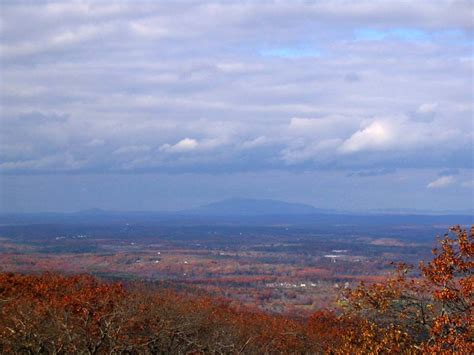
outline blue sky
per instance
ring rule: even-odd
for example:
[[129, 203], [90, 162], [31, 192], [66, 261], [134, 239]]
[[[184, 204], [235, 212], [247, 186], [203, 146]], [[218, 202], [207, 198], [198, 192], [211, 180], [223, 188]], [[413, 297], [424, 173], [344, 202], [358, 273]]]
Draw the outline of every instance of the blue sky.
[[474, 192], [473, 159], [473, 6], [471, 1], [439, 1], [288, 1], [176, 2], [80, 1], [20, 3], [0, 1], [0, 114], [0, 211], [70, 211], [89, 208], [168, 210], [184, 209], [228, 197], [270, 198], [307, 203], [323, 208], [361, 210], [384, 208], [414, 208], [436, 210], [461, 210], [473, 208]]

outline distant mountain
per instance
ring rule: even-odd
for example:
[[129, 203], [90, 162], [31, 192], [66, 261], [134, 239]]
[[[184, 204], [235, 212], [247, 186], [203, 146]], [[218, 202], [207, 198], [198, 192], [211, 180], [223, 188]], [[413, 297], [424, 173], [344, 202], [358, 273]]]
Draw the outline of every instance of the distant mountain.
[[74, 212], [9, 213], [0, 213], [0, 225], [55, 224], [105, 225], [110, 224], [183, 225], [219, 225], [238, 224], [259, 226], [280, 224], [303, 225], [365, 225], [382, 226], [403, 224], [408, 225], [422, 224], [427, 225], [474, 225], [474, 214], [467, 211], [463, 213], [433, 213], [408, 209], [385, 210], [349, 211], [339, 211], [327, 209], [321, 209], [305, 204], [266, 199], [231, 198], [192, 209], [173, 212], [167, 211], [128, 211], [106, 210], [96, 208]]
[[301, 215], [323, 213], [328, 213], [331, 211], [316, 208], [310, 205], [298, 203], [293, 203], [275, 200], [255, 199], [233, 198], [216, 202], [206, 205], [184, 212], [192, 214], [224, 216], [222, 215], [245, 215], [249, 216], [256, 215]]

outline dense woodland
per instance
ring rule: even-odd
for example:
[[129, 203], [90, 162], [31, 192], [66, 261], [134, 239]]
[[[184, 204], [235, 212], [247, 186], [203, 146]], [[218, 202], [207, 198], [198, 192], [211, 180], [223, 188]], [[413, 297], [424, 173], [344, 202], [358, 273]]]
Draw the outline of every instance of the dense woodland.
[[76, 353], [96, 354], [115, 353], [252, 353], [287, 352], [298, 353], [442, 353], [473, 353], [473, 299], [474, 279], [472, 274], [474, 249], [474, 226], [469, 232], [459, 227], [455, 227], [439, 241], [439, 248], [433, 250], [434, 258], [429, 262], [419, 264], [417, 276], [411, 276], [412, 267], [399, 263], [393, 276], [381, 282], [363, 283], [356, 288], [346, 290], [339, 300], [339, 309], [322, 310], [305, 319], [269, 314], [246, 307], [229, 306], [224, 300], [151, 286], [146, 283], [131, 283], [107, 282], [88, 275], [65, 276], [51, 273], [38, 275], [10, 273], [0, 273], [0, 353], [43, 353], [57, 354]]

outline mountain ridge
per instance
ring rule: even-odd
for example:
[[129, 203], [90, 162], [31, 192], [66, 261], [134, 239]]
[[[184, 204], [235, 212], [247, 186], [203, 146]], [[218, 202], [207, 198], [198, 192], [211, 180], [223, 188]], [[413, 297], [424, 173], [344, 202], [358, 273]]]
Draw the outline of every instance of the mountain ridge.
[[114, 210], [99, 208], [93, 208], [85, 209], [69, 212], [49, 211], [37, 212], [1, 212], [0, 216], [88, 216], [92, 217], [109, 216], [121, 216], [128, 215], [137, 216], [144, 215], [155, 216], [159, 215], [164, 216], [182, 216], [187, 215], [196, 216], [205, 215], [226, 216], [236, 215], [249, 216], [278, 215], [313, 215], [317, 214], [328, 215], [350, 215], [377, 216], [381, 215], [394, 216], [436, 216], [451, 215], [474, 216], [474, 210], [467, 209], [463, 210], [446, 210], [442, 211], [407, 208], [388, 208], [357, 210], [342, 210], [318, 208], [309, 204], [284, 201], [272, 199], [258, 199], [250, 198], [232, 197], [192, 208], [176, 210]]
[[288, 202], [284, 201], [269, 199], [262, 199], [240, 198], [235, 197], [214, 202], [192, 209], [181, 211], [183, 213], [197, 214], [228, 215], [285, 215], [331, 213], [331, 210], [321, 209], [317, 208], [308, 204]]

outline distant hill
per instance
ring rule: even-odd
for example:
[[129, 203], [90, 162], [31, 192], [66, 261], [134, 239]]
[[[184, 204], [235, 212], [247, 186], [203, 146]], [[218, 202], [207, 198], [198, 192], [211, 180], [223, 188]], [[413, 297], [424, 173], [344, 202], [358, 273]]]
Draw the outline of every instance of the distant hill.
[[277, 200], [265, 199], [231, 198], [201, 206], [196, 208], [172, 212], [168, 211], [121, 211], [105, 210], [97, 208], [72, 212], [12, 213], [0, 213], [0, 225], [51, 224], [122, 224], [132, 223], [139, 224], [170, 225], [224, 225], [228, 224], [259, 225], [291, 224], [296, 225], [375, 225], [382, 226], [403, 224], [446, 225], [474, 225], [474, 213], [459, 213], [427, 212], [423, 211], [402, 209], [394, 210], [370, 210], [357, 212], [320, 209], [307, 204], [286, 202]]
[[268, 215], [303, 215], [310, 214], [329, 213], [328, 210], [319, 209], [307, 204], [285, 202], [276, 200], [258, 199], [232, 198], [205, 205], [185, 212], [190, 214], [211, 215], [221, 216], [226, 215], [245, 215], [249, 216]]

